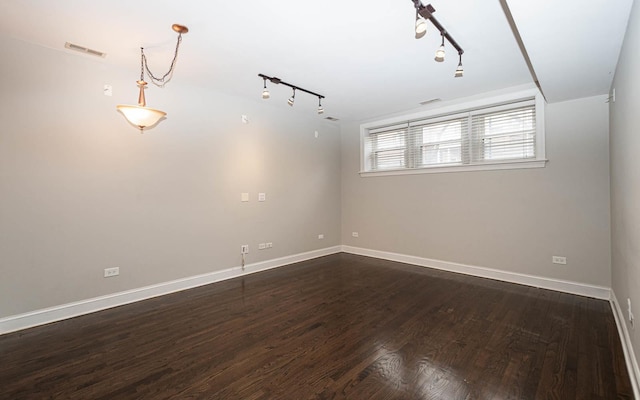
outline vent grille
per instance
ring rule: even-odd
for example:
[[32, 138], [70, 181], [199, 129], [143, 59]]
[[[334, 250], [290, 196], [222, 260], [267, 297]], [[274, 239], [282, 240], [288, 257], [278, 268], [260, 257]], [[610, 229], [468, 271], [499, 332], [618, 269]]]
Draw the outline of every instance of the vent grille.
[[339, 120], [338, 118], [330, 117], [331, 116], [327, 117], [324, 119], [334, 122]]
[[433, 99], [428, 100], [418, 103], [421, 105], [426, 105], [437, 102], [441, 101], [441, 99], [439, 98], [435, 98]]
[[95, 56], [99, 57], [104, 58], [106, 57], [106, 53], [95, 50], [78, 45], [68, 42], [65, 43], [65, 48], [76, 51]]

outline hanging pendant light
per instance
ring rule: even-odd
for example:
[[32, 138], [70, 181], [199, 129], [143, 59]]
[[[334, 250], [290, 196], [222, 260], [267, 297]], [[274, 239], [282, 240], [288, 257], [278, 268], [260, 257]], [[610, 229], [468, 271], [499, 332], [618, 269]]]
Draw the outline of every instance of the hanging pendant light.
[[166, 116], [165, 112], [155, 109], [146, 107], [146, 103], [144, 90], [147, 83], [142, 79], [137, 82], [140, 90], [138, 102], [138, 106], [132, 105], [118, 105], [117, 108], [125, 117], [127, 121], [139, 128], [141, 132], [146, 128], [156, 125], [160, 120]]
[[145, 88], [147, 84], [144, 80], [144, 75], [145, 69], [152, 82], [157, 86], [162, 87], [171, 80], [177, 57], [180, 44], [182, 40], [182, 34], [188, 32], [188, 28], [182, 25], [174, 24], [171, 28], [178, 33], [178, 38], [174, 56], [169, 71], [160, 78], [155, 77], [149, 70], [144, 52], [144, 48], [141, 47], [141, 71], [140, 78], [137, 82], [139, 89], [138, 105], [116, 105], [117, 110], [121, 112], [128, 122], [140, 129], [141, 133], [145, 129], [152, 127], [161, 121], [167, 114], [163, 111], [146, 107]]

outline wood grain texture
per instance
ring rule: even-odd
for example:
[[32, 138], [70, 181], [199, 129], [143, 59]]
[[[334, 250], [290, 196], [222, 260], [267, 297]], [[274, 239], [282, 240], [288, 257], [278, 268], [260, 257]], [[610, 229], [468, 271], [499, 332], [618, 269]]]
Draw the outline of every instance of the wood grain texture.
[[0, 336], [0, 399], [355, 399], [633, 399], [632, 391], [610, 305], [605, 301], [346, 254], [338, 254], [14, 333]]

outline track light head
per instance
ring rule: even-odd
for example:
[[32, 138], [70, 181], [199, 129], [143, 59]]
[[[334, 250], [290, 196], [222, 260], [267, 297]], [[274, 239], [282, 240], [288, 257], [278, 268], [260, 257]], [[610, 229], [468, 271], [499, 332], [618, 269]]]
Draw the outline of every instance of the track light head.
[[434, 60], [437, 62], [443, 62], [445, 58], [445, 50], [444, 45], [441, 45], [436, 52]]
[[321, 97], [318, 97], [319, 101], [318, 110], [317, 108], [317, 113], [320, 115], [324, 113], [324, 110], [321, 104]]
[[264, 99], [268, 99], [270, 98], [270, 94], [266, 86], [266, 78], [263, 78], [264, 82], [264, 86], [262, 94], [262, 98]]
[[463, 68], [461, 64], [459, 64], [455, 72], [455, 73], [454, 77], [458, 78], [459, 77], [463, 77], [464, 72]]
[[463, 77], [464, 72], [462, 64], [462, 54], [459, 54], [459, 63], [457, 67], [455, 72], [454, 77], [458, 78], [459, 77]]
[[295, 100], [295, 88], [293, 88], [293, 93], [292, 98], [291, 96], [288, 100], [288, 104], [293, 107]]
[[421, 18], [416, 10], [415, 32], [415, 39], [419, 39], [425, 36], [426, 32], [426, 21], [422, 18]]
[[441, 33], [442, 41], [441, 45], [436, 52], [435, 57], [436, 58], [434, 58], [436, 62], [443, 62], [445, 58], [444, 36], [444, 35], [445, 34]]

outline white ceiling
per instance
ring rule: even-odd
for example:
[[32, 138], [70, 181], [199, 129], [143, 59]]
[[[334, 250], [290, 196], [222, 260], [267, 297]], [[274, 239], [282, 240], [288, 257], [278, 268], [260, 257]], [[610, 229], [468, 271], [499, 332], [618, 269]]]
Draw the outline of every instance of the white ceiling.
[[[449, 45], [445, 63], [437, 63], [432, 59], [440, 41], [436, 29], [429, 24], [426, 38], [415, 40], [413, 30], [415, 12], [411, 0], [389, 0], [303, 2], [299, 0], [278, 0], [249, 3], [225, 0], [194, 1], [138, 0], [87, 1], [83, 0], [3, 0], [0, 4], [0, 33], [65, 52], [66, 41], [108, 53], [103, 63], [131, 68], [134, 81], [139, 70], [139, 47], [144, 45], [153, 73], [160, 76], [168, 68], [177, 37], [170, 27], [174, 22], [186, 25], [191, 31], [184, 36], [174, 80], [204, 86], [234, 95], [260, 97], [262, 86], [258, 73], [269, 75], [326, 96], [323, 103], [328, 115], [345, 120], [359, 120], [417, 108], [420, 102], [436, 98], [447, 100], [534, 82], [508, 23], [499, 0], [484, 1], [464, 0], [455, 1], [431, 0], [436, 17], [463, 48], [464, 78], [452, 78], [458, 61], [454, 49]], [[535, 1], [507, 0], [510, 9], [547, 100], [551, 102], [607, 93], [612, 80], [633, 0], [541, 0]], [[271, 85], [272, 101], [281, 101], [284, 107], [291, 92], [287, 87]], [[296, 109], [315, 109], [318, 99], [300, 93], [296, 98]]]

